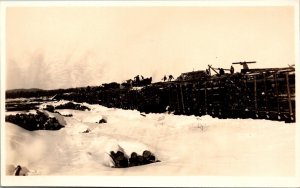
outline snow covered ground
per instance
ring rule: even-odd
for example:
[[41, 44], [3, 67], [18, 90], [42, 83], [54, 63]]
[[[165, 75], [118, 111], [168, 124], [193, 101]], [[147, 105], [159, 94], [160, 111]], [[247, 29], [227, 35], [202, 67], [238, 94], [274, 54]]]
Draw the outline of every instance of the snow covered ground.
[[[91, 111], [63, 110], [56, 110], [63, 114], [72, 114], [72, 117], [66, 117], [53, 113], [66, 127], [56, 131], [48, 131], [42, 130], [30, 132], [11, 123], [5, 122], [6, 160], [6, 175], [12, 174], [14, 166], [20, 165], [27, 168], [27, 175], [58, 176], [72, 175], [80, 176], [203, 176], [295, 176], [295, 123], [287, 124], [283, 122], [264, 120], [240, 119], [219, 119], [208, 116], [201, 117], [166, 114], [147, 114], [143, 116], [137, 111], [108, 108], [98, 105], [82, 104], [91, 107]], [[146, 149], [152, 151], [161, 162], [140, 166], [120, 169], [111, 168], [112, 162], [107, 153], [119, 147], [123, 148], [129, 157], [132, 151], [141, 154]], [[46, 104], [57, 105], [68, 101], [50, 102], [41, 105], [42, 109]], [[107, 119], [107, 123], [100, 124], [96, 123], [102, 118]], [[90, 133], [82, 133], [89, 128]]]

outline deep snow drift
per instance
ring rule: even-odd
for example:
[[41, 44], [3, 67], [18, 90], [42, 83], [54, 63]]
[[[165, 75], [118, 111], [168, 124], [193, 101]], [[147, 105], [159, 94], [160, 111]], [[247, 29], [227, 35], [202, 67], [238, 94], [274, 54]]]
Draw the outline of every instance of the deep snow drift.
[[[112, 175], [116, 176], [123, 175], [127, 176], [134, 175], [142, 176], [177, 175], [228, 176], [292, 176], [295, 172], [295, 123], [289, 124], [266, 120], [238, 119], [219, 119], [208, 116], [197, 117], [193, 116], [177, 116], [170, 114], [147, 114], [143, 116], [137, 111], [108, 108], [97, 105], [91, 105], [82, 103], [91, 109], [91, 111], [82, 111], [62, 109], [58, 110], [62, 115], [55, 113], [48, 113], [56, 117], [65, 124], [65, 128], [55, 131], [40, 130], [31, 132], [11, 123], [5, 122], [6, 146], [6, 171], [7, 175], [13, 174], [13, 167], [20, 165], [27, 168], [26, 175], [93, 175]], [[126, 168], [110, 168], [114, 164], [108, 155], [109, 152], [122, 147], [127, 155], [136, 152], [141, 155], [144, 150], [150, 150], [161, 162], [141, 166]], [[50, 104], [55, 106], [69, 101], [61, 101], [59, 102], [50, 102], [40, 105], [41, 109]], [[108, 122], [101, 124], [96, 123], [104, 117]], [[72, 114], [72, 117], [63, 117], [64, 114]], [[89, 133], [82, 133], [88, 129]], [[9, 112], [5, 114], [14, 114]]]

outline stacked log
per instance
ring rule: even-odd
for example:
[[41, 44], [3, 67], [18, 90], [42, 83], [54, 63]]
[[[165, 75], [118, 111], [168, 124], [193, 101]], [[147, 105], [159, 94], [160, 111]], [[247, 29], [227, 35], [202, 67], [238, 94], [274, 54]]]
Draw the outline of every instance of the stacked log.
[[64, 126], [60, 124], [56, 118], [53, 118], [49, 117], [43, 113], [38, 111], [37, 110], [37, 114], [30, 114], [32, 113], [27, 114], [23, 114], [9, 115], [5, 117], [5, 121], [13, 123], [25, 129], [30, 131], [41, 130], [58, 130], [64, 127]]
[[156, 162], [161, 162], [158, 160], [156, 160], [156, 158], [150, 151], [146, 150], [145, 150], [142, 155], [138, 155], [136, 152], [132, 152], [129, 159], [122, 151], [117, 151], [116, 153], [113, 151], [110, 152], [110, 157], [113, 159], [115, 168], [123, 168], [136, 166], [145, 165]]

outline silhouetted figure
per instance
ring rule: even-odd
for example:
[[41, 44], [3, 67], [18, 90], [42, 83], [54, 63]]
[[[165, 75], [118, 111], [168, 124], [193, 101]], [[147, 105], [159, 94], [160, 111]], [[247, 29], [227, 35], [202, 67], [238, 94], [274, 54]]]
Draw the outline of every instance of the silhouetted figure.
[[230, 71], [231, 74], [235, 73], [234, 72], [234, 68], [235, 67], [231, 66]]
[[135, 82], [138, 84], [140, 81], [139, 75], [135, 76]]
[[206, 69], [206, 74], [209, 75], [210, 75], [210, 69]]
[[223, 68], [219, 68], [219, 73], [220, 75], [224, 75], [225, 73], [224, 69]]
[[244, 69], [248, 70], [249, 68], [247, 62], [242, 62], [243, 68]]
[[171, 75], [169, 75], [169, 81], [170, 81], [175, 78]]
[[150, 77], [149, 80], [149, 84], [153, 83], [152, 82], [152, 77]]
[[167, 79], [166, 75], [165, 75], [162, 80], [165, 82]]

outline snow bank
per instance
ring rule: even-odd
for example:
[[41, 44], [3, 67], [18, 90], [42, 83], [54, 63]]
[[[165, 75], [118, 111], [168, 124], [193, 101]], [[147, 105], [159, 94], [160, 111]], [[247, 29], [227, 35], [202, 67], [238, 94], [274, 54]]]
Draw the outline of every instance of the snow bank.
[[[19, 165], [24, 166], [35, 175], [99, 175], [103, 176], [110, 175], [118, 176], [123, 175], [153, 176], [164, 175], [238, 176], [289, 176], [294, 174], [295, 160], [295, 124], [265, 120], [239, 119], [218, 119], [207, 116], [198, 117], [194, 116], [178, 116], [170, 114], [148, 114], [144, 117], [137, 111], [108, 108], [102, 106], [83, 104], [91, 109], [91, 111], [63, 110], [57, 110], [63, 114], [73, 114], [72, 118], [60, 116], [65, 121], [66, 127], [57, 131], [41, 131], [30, 132], [10, 123], [6, 123], [6, 142], [7, 150], [6, 155], [7, 159], [6, 164], [15, 166]], [[144, 150], [150, 150], [161, 162], [147, 165], [121, 169], [111, 168], [112, 160], [107, 154], [111, 151], [116, 151], [121, 149], [129, 156], [133, 151], [141, 155]], [[96, 123], [103, 117], [107, 118], [107, 123], [103, 124]], [[50, 102], [42, 105], [58, 105], [63, 102]], [[89, 133], [82, 133], [89, 128]]]
[[9, 111], [4, 114], [9, 115], [24, 114], [37, 114], [36, 110], [31, 110], [27, 111]]

